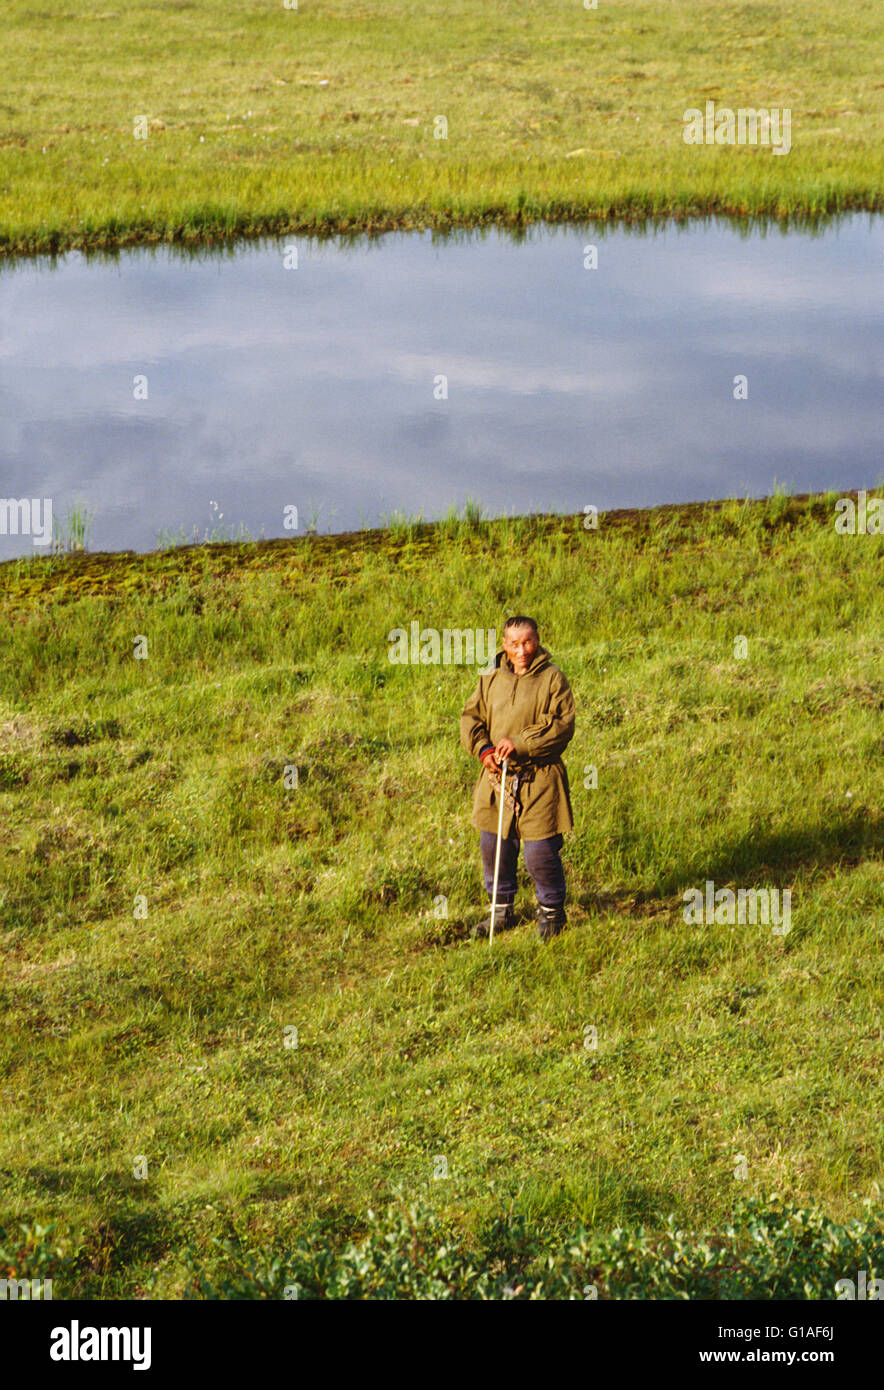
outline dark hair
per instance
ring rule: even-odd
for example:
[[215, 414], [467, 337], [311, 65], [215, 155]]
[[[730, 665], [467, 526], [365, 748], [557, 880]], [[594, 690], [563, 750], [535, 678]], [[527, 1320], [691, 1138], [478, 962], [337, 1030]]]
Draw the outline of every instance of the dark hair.
[[528, 627], [533, 629], [536, 635], [538, 632], [537, 623], [533, 618], [522, 615], [516, 615], [507, 619], [503, 627], [504, 634], [509, 628]]

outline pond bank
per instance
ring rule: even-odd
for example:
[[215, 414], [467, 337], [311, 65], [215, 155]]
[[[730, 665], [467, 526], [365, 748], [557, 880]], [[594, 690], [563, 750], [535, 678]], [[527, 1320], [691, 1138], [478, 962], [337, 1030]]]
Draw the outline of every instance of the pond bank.
[[748, 530], [759, 536], [762, 550], [780, 533], [787, 534], [797, 525], [813, 522], [834, 529], [836, 493], [775, 496], [743, 501], [737, 499], [614, 510], [598, 514], [598, 526], [587, 531], [583, 514], [448, 520], [439, 522], [409, 522], [393, 527], [242, 542], [205, 542], [146, 553], [82, 551], [0, 563], [0, 604], [16, 607], [22, 600], [125, 596], [143, 592], [159, 595], [177, 583], [200, 584], [208, 577], [246, 578], [251, 571], [346, 574], [359, 557], [387, 557], [392, 565], [426, 560], [453, 544], [492, 556], [498, 538], [544, 541], [575, 551], [597, 537], [618, 535], [640, 549], [664, 535], [667, 554]]

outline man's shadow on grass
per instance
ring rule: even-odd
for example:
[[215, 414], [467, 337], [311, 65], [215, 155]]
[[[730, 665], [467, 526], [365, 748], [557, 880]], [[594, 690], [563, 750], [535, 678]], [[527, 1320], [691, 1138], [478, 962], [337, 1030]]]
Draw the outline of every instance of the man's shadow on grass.
[[[801, 825], [771, 833], [753, 829], [706, 860], [691, 858], [675, 864], [654, 889], [600, 894], [589, 890], [575, 895], [575, 900], [588, 911], [611, 907], [646, 915], [643, 905], [653, 906], [675, 896], [679, 901], [686, 888], [703, 888], [708, 879], [718, 888], [729, 884], [738, 888], [790, 888], [800, 870], [815, 870], [827, 876], [839, 868], [851, 868], [884, 856], [884, 816], [859, 810], [829, 821]], [[626, 839], [632, 842], [636, 872], [641, 872], [640, 852], [646, 841], [632, 832]]]

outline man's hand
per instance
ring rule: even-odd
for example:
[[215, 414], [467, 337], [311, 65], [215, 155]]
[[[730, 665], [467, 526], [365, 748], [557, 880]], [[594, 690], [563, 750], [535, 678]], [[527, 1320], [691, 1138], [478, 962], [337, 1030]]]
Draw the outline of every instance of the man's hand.
[[515, 746], [511, 739], [505, 738], [499, 742], [494, 750], [494, 755], [496, 760], [499, 764], [509, 757], [515, 750]]
[[494, 748], [489, 748], [482, 754], [481, 759], [482, 765], [492, 771], [496, 770], [496, 762]]

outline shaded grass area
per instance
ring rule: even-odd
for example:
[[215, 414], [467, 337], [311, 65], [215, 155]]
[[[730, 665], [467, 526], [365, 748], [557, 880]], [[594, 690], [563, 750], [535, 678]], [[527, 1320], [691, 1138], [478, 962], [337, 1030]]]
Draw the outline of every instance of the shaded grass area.
[[[219, 1270], [213, 1236], [278, 1251], [315, 1222], [331, 1242], [357, 1237], [394, 1191], [433, 1205], [469, 1246], [501, 1209], [546, 1240], [627, 1223], [705, 1230], [728, 1219], [741, 1196], [818, 1200], [838, 1220], [857, 1215], [881, 1176], [881, 989], [884, 889], [882, 791], [882, 538], [835, 534], [833, 498], [779, 498], [606, 515], [588, 532], [581, 517], [459, 518], [351, 535], [185, 549], [146, 556], [61, 555], [0, 565], [0, 969], [2, 1106], [0, 1223], [53, 1221], [78, 1255], [75, 1276], [55, 1296], [180, 1295], [191, 1277], [184, 1248]], [[474, 770], [457, 743], [457, 716], [477, 677], [473, 668], [390, 664], [387, 635], [395, 627], [498, 628], [511, 610], [530, 612], [574, 688], [579, 722], [568, 756], [577, 825], [565, 851], [571, 896], [569, 929], [548, 947], [532, 935], [528, 885], [519, 900], [521, 924], [489, 950], [466, 939], [483, 906], [475, 833], [467, 825]], [[791, 931], [684, 923], [681, 894], [711, 878], [717, 886], [790, 888]]]
[[[686, 0], [602, 0], [594, 11], [572, 0], [503, 0], [492, 7], [477, 0], [425, 0], [419, 7], [396, 0], [377, 8], [357, 0], [303, 0], [296, 11], [254, 0], [222, 7], [206, 0], [97, 9], [79, 0], [54, 11], [11, 0], [4, 29], [5, 90], [0, 109], [0, 253], [27, 253], [161, 241], [203, 242], [270, 233], [323, 233], [559, 220], [727, 215], [808, 218], [882, 206], [882, 11], [864, 0], [794, 0], [789, 6]], [[788, 108], [792, 113], [792, 149], [783, 157], [764, 147], [688, 146], [683, 139], [683, 112], [709, 101], [731, 108]]]

